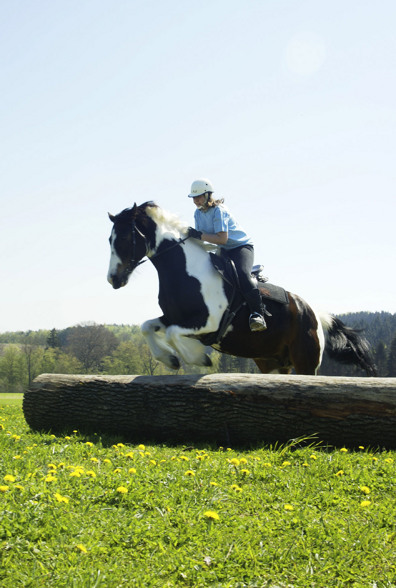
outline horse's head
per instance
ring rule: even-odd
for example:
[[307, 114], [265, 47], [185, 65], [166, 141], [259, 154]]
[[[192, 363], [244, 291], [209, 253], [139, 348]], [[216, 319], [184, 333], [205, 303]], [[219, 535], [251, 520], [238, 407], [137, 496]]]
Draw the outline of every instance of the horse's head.
[[135, 203], [132, 208], [126, 209], [114, 217], [109, 212], [109, 218], [113, 222], [113, 226], [109, 241], [111, 248], [111, 254], [107, 280], [116, 289], [126, 285], [131, 274], [141, 261], [146, 254], [149, 246], [150, 239], [147, 233], [148, 225], [145, 213], [145, 204], [138, 207]]

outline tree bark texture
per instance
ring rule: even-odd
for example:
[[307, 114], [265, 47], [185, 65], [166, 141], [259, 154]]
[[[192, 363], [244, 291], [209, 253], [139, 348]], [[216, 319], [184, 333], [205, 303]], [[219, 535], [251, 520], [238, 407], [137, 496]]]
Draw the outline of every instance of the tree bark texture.
[[292, 439], [315, 435], [316, 440], [335, 446], [396, 447], [396, 378], [368, 378], [239, 374], [223, 374], [187, 376], [119, 376], [43, 374], [35, 379], [30, 388], [24, 395], [23, 408], [26, 421], [33, 430], [64, 432], [76, 429], [83, 433], [103, 433], [120, 435], [132, 441], [187, 443], [194, 441], [213, 442], [229, 446], [263, 443], [285, 443]]

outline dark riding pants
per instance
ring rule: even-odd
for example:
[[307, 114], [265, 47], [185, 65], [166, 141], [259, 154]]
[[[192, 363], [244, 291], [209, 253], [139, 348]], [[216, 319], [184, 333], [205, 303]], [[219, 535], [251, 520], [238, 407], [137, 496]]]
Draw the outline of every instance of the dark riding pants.
[[263, 312], [261, 298], [259, 291], [254, 281], [251, 276], [251, 272], [254, 262], [254, 249], [252, 245], [245, 245], [231, 249], [221, 249], [221, 255], [230, 259], [234, 262], [239, 281], [241, 292], [246, 301], [251, 313], [256, 312], [260, 314]]

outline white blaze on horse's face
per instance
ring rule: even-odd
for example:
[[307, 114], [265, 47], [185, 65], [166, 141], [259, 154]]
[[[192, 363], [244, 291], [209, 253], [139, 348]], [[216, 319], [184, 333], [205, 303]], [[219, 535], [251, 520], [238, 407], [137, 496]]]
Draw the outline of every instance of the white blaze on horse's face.
[[115, 227], [113, 227], [112, 232], [110, 238], [110, 243], [111, 251], [110, 260], [107, 278], [108, 282], [114, 287], [120, 287], [115, 285], [116, 283], [115, 279], [118, 274], [118, 270], [122, 265], [122, 261], [118, 255], [116, 251], [115, 246], [116, 234]]

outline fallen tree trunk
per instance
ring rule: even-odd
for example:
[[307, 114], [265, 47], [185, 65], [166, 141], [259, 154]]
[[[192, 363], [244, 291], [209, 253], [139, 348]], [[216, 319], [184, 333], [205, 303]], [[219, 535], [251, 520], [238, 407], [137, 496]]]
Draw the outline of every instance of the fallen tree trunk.
[[84, 433], [94, 432], [121, 435], [131, 440], [143, 440], [175, 442], [205, 441], [229, 445], [257, 443], [284, 443], [292, 439], [314, 435], [319, 440], [332, 445], [396, 447], [396, 378], [362, 378], [237, 374], [223, 374], [188, 376], [98, 376], [44, 374], [35, 379], [30, 389], [24, 394], [23, 409], [26, 421], [33, 430], [64, 432], [76, 429]]

